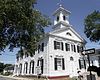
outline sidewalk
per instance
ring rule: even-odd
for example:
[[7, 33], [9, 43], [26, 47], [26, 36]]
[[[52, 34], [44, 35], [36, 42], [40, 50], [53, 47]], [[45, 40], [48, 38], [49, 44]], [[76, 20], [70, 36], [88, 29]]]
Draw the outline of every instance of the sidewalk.
[[0, 75], [1, 77], [12, 78], [10, 79], [21, 80], [38, 80], [36, 79], [32, 79], [19, 77], [7, 76]]

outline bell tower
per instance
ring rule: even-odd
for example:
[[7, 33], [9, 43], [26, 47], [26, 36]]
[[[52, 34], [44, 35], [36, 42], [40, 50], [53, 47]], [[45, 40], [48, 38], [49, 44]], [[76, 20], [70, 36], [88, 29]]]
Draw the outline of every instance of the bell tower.
[[67, 27], [69, 24], [69, 16], [71, 12], [67, 10], [60, 4], [58, 9], [53, 13], [54, 19], [54, 24], [53, 28], [54, 30], [57, 29], [64, 27]]

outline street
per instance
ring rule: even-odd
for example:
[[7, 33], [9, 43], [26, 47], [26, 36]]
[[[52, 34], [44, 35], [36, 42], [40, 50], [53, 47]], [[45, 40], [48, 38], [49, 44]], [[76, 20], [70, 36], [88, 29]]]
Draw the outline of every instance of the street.
[[16, 80], [18, 79], [13, 79], [5, 77], [0, 76], [0, 80]]

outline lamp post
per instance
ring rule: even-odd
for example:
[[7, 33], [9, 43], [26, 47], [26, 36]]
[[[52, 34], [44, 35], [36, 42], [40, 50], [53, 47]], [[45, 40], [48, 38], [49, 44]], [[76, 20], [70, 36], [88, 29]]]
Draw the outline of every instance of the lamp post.
[[[90, 66], [90, 59], [89, 54], [94, 54], [95, 53], [95, 49], [93, 47], [92, 49], [88, 49], [83, 51], [84, 53], [82, 54], [87, 55], [88, 62], [89, 64], [89, 68]], [[92, 80], [92, 76], [91, 69], [90, 70], [90, 80]]]

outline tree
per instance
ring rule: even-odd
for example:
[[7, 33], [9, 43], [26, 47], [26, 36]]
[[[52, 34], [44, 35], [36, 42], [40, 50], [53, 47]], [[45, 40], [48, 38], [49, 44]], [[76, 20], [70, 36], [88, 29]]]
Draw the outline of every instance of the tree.
[[36, 5], [36, 0], [0, 0], [0, 49], [1, 51], [5, 49], [6, 46], [9, 46], [9, 48], [12, 52], [13, 48], [18, 47], [20, 48], [20, 52], [21, 50], [22, 52], [23, 48], [32, 53], [36, 48], [36, 44], [43, 36], [45, 32], [44, 31], [44, 27], [45, 27], [51, 24], [49, 18], [43, 15], [37, 10], [34, 7], [35, 3]]
[[93, 13], [89, 14], [86, 18], [84, 24], [85, 22], [85, 26], [84, 33], [86, 34], [87, 38], [89, 38], [91, 41], [96, 42], [100, 42], [100, 12], [98, 11], [94, 11]]
[[0, 73], [3, 72], [4, 67], [4, 63], [1, 63], [0, 61]]

